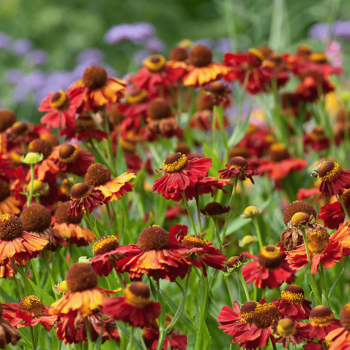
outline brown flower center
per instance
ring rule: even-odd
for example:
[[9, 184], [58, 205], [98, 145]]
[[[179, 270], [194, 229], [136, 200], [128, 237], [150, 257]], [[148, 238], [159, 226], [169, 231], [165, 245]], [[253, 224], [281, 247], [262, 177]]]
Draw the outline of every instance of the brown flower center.
[[40, 139], [42, 139], [46, 141], [53, 147], [55, 147], [59, 145], [59, 141], [57, 137], [54, 135], [50, 133], [45, 134], [41, 135], [40, 134]]
[[38, 316], [42, 315], [44, 311], [44, 306], [40, 298], [37, 297], [33, 295], [32, 295], [24, 297], [21, 301], [20, 299], [19, 309], [27, 311], [31, 314], [37, 317]]
[[46, 229], [50, 227], [51, 223], [51, 215], [48, 209], [42, 205], [38, 204], [33, 204], [30, 206], [25, 208], [20, 215], [20, 219], [23, 224], [24, 230], [30, 232], [38, 232], [36, 233], [42, 232]]
[[287, 318], [279, 320], [277, 328], [277, 332], [280, 336], [284, 337], [288, 337], [293, 335], [296, 331], [296, 329], [294, 323], [291, 319]]
[[69, 144], [66, 144], [62, 145], [59, 152], [59, 156], [58, 158], [60, 162], [67, 163], [71, 163], [75, 162], [79, 154], [79, 151], [77, 147], [73, 145]]
[[191, 151], [189, 146], [184, 142], [179, 142], [177, 145], [175, 150], [177, 154], [178, 153], [185, 154], [185, 155], [190, 153]]
[[96, 241], [92, 248], [93, 252], [95, 255], [99, 255], [104, 254], [113, 250], [114, 250], [119, 247], [119, 243], [117, 238], [114, 236], [103, 236]]
[[188, 249], [196, 248], [200, 248], [205, 246], [207, 245], [206, 241], [201, 238], [200, 236], [196, 235], [189, 235], [191, 236], [186, 236], [183, 238], [182, 245], [186, 247]]
[[10, 196], [10, 187], [8, 183], [0, 179], [0, 202], [4, 200], [8, 197]]
[[265, 58], [261, 51], [260, 51], [257, 49], [251, 48], [247, 51], [252, 55], [253, 55], [255, 59], [256, 59], [260, 62], [262, 62], [264, 59]]
[[74, 263], [69, 269], [66, 275], [66, 280], [69, 291], [73, 292], [77, 292], [95, 288], [98, 283], [98, 276], [93, 268], [89, 264], [83, 263]]
[[23, 224], [20, 219], [16, 216], [12, 214], [3, 214], [0, 218], [0, 239], [5, 241], [9, 241], [13, 240], [18, 237], [21, 237], [24, 231]]
[[312, 62], [319, 63], [326, 63], [327, 61], [327, 57], [325, 53], [321, 52], [310, 53], [309, 57]]
[[104, 165], [97, 163], [95, 163], [90, 165], [85, 176], [85, 183], [90, 186], [96, 186], [94, 187], [100, 186], [105, 184], [109, 181], [111, 180], [111, 173], [109, 169]]
[[186, 49], [181, 47], [176, 47], [170, 52], [169, 57], [169, 59], [175, 61], [184, 61], [188, 59], [188, 53]]
[[204, 92], [205, 93], [200, 93], [197, 98], [196, 103], [198, 111], [210, 110], [211, 111], [213, 109], [214, 105], [214, 97], [211, 95]]
[[350, 333], [350, 303], [347, 303], [342, 309], [341, 311], [340, 318], [341, 325]]
[[73, 200], [85, 198], [89, 196], [91, 192], [90, 190], [90, 186], [84, 183], [78, 183], [74, 185], [73, 185], [70, 193]]
[[169, 248], [170, 244], [169, 236], [166, 231], [162, 228], [158, 226], [152, 226], [143, 230], [139, 237], [138, 241], [138, 245], [141, 250], [144, 251], [156, 250], [157, 251]]
[[303, 212], [299, 212], [295, 214], [294, 214], [289, 224], [292, 227], [301, 227], [306, 225], [310, 223], [313, 219], [309, 214]]
[[279, 249], [273, 245], [269, 245], [262, 248], [261, 249], [258, 255], [258, 261], [260, 265], [264, 268], [268, 269], [272, 269], [276, 268], [280, 266], [282, 260], [282, 256]]
[[277, 320], [280, 316], [280, 312], [276, 306], [272, 304], [268, 303], [263, 305], [259, 304], [258, 304], [254, 312], [254, 324], [259, 328], [267, 328], [272, 325], [273, 322]]
[[240, 316], [245, 322], [249, 324], [253, 323], [254, 317], [254, 312], [257, 307], [258, 303], [254, 301], [248, 301], [247, 303], [243, 304], [241, 308], [240, 309]]
[[269, 57], [273, 52], [273, 50], [267, 45], [263, 45], [259, 46], [257, 50], [261, 53], [264, 57], [265, 58]]
[[231, 158], [228, 164], [230, 168], [241, 169], [245, 170], [250, 168], [249, 167], [247, 160], [245, 158], [238, 156], [237, 157]]
[[36, 139], [30, 142], [28, 148], [28, 152], [43, 154], [44, 158], [46, 158], [51, 154], [52, 148], [51, 144], [47, 141], [39, 138], [40, 139]]
[[291, 156], [290, 155], [287, 149], [284, 144], [280, 143], [276, 143], [271, 145], [269, 151], [269, 155], [272, 161], [275, 162], [279, 162], [283, 160], [287, 159]]
[[240, 156], [244, 158], [247, 158], [249, 155], [249, 151], [247, 147], [236, 146], [230, 150], [229, 154], [230, 158], [234, 158], [235, 157]]
[[311, 49], [308, 45], [304, 44], [300, 44], [302, 45], [299, 45], [296, 52], [297, 56], [307, 56], [311, 54], [312, 53]]
[[68, 201], [63, 203], [56, 209], [55, 216], [55, 218], [57, 223], [75, 224], [79, 224], [82, 220], [84, 214], [83, 212], [79, 212], [77, 216], [67, 216], [67, 210], [68, 210], [70, 206], [70, 202]]
[[122, 147], [124, 152], [131, 155], [135, 155], [136, 153], [136, 147], [135, 142], [132, 141], [124, 138], [120, 138], [120, 143]]
[[332, 310], [326, 306], [322, 305], [317, 305], [311, 310], [309, 318], [310, 324], [313, 326], [324, 326], [328, 325], [332, 323], [334, 319], [334, 314]]
[[320, 228], [307, 233], [307, 238], [309, 250], [315, 254], [320, 253], [326, 249], [329, 243], [329, 235], [325, 228], [324, 230]]
[[16, 114], [12, 111], [8, 109], [4, 109], [0, 110], [0, 133], [4, 132], [6, 130], [12, 126], [16, 121]]
[[230, 208], [222, 206], [220, 203], [216, 202], [210, 202], [204, 207], [205, 208], [200, 210], [202, 214], [206, 215], [211, 216], [221, 215], [226, 213], [230, 210], [228, 209]]
[[144, 66], [148, 68], [151, 72], [159, 72], [163, 70], [165, 66], [166, 62], [166, 60], [163, 55], [157, 54], [155, 55], [153, 55], [144, 60]]
[[204, 67], [209, 65], [212, 61], [212, 51], [208, 48], [206, 46], [200, 45], [196, 45], [190, 50], [189, 54], [189, 58], [190, 62], [193, 66], [200, 67]]
[[221, 96], [226, 94], [226, 86], [222, 83], [219, 81], [213, 81], [215, 82], [211, 82], [205, 85], [205, 90], [215, 95]]
[[304, 291], [300, 286], [296, 285], [289, 285], [285, 290], [281, 292], [281, 295], [282, 299], [286, 300], [293, 304], [300, 304], [305, 300], [305, 296]]
[[171, 113], [171, 109], [169, 103], [164, 100], [165, 99], [159, 98], [155, 98], [149, 105], [147, 111], [147, 117], [153, 120], [157, 120], [164, 119], [169, 117]]
[[163, 167], [166, 172], [170, 174], [181, 172], [182, 169], [186, 168], [187, 164], [187, 159], [186, 155], [178, 153], [171, 153], [166, 159], [163, 163]]
[[286, 209], [285, 210], [283, 218], [285, 224], [288, 226], [288, 224], [291, 220], [295, 213], [306, 213], [315, 218], [316, 218], [316, 211], [312, 205], [305, 201], [299, 200], [288, 205]]
[[97, 65], [93, 65], [86, 68], [83, 74], [82, 81], [84, 85], [88, 88], [93, 90], [102, 88], [106, 84], [107, 80], [107, 74], [106, 70], [102, 67]]
[[28, 131], [28, 126], [25, 122], [21, 121], [14, 123], [11, 128], [11, 135], [12, 135], [16, 137], [23, 135]]
[[319, 176], [319, 178], [323, 181], [331, 181], [339, 175], [340, 168], [338, 164], [335, 162], [323, 162], [319, 168], [318, 170]]
[[68, 100], [67, 96], [65, 92], [61, 90], [60, 90], [54, 94], [51, 98], [50, 102], [50, 106], [58, 110], [63, 109], [66, 107], [66, 103]]
[[148, 95], [147, 91], [143, 89], [139, 89], [141, 90], [136, 90], [130, 93], [127, 98], [127, 103], [132, 104], [138, 104], [143, 103], [147, 101]]
[[[79, 125], [84, 127], [87, 128], [91, 128], [95, 126], [95, 124], [94, 119], [87, 113], [89, 112], [82, 112], [78, 117], [76, 120]], [[116, 104], [113, 104], [109, 109], [109, 114], [111, 114], [111, 109], [113, 109], [113, 106], [116, 106]]]
[[318, 126], [317, 125], [309, 135], [310, 138], [314, 141], [322, 141], [327, 139], [327, 137], [322, 128], [323, 127]]
[[128, 285], [124, 291], [125, 299], [126, 297], [127, 302], [137, 307], [144, 308], [150, 301], [150, 292], [149, 288], [145, 283], [141, 282], [135, 282], [130, 285]]

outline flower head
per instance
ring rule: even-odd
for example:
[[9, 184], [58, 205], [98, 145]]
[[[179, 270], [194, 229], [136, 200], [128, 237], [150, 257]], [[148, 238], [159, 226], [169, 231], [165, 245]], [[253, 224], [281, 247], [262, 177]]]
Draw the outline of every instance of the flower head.
[[309, 318], [310, 325], [309, 338], [312, 339], [316, 339], [316, 338], [324, 340], [327, 334], [331, 331], [340, 327], [339, 321], [334, 318], [334, 313], [329, 307], [322, 305], [317, 305], [311, 310]]
[[210, 202], [202, 209], [200, 209], [200, 212], [203, 217], [212, 218], [222, 218], [230, 211], [230, 207], [222, 206], [220, 203], [216, 202]]
[[16, 115], [12, 110], [6, 109], [0, 109], [0, 133], [2, 133], [12, 126], [16, 121], [17, 119]]
[[244, 157], [237, 156], [232, 158], [231, 159], [228, 164], [225, 165], [226, 168], [222, 170], [219, 170], [220, 176], [220, 178], [234, 178], [237, 176], [242, 181], [243, 181], [247, 178], [249, 178], [252, 183], [254, 184], [254, 180], [253, 180], [252, 176], [257, 175], [259, 173], [253, 170], [250, 170], [249, 165], [246, 159], [242, 158]]

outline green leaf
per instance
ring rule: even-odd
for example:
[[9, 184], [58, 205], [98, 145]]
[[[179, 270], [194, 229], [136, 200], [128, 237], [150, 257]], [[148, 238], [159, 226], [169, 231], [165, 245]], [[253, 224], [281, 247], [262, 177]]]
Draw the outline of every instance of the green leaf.
[[224, 166], [221, 160], [211, 149], [209, 145], [205, 143], [203, 147], [203, 149], [205, 156], [211, 158], [213, 162], [213, 164], [209, 172], [212, 176], [219, 177], [220, 173], [219, 175], [218, 170], [222, 169]]
[[231, 137], [228, 142], [228, 146], [231, 148], [237, 144], [242, 140], [248, 129], [250, 119], [251, 111], [251, 106], [248, 114], [246, 118], [243, 122], [236, 126], [234, 131]]
[[[193, 324], [189, 318], [186, 313], [183, 313], [180, 318], [180, 322], [181, 322], [192, 331], [195, 332], [196, 332], [195, 328]], [[173, 313], [175, 314], [178, 308], [177, 304], [162, 291], [162, 293], [165, 299]]]
[[103, 327], [95, 344], [94, 350], [99, 350], [101, 346], [103, 337]]
[[47, 293], [34, 283], [32, 280], [28, 279], [35, 293], [42, 301], [45, 306], [49, 306], [53, 303], [55, 302], [54, 298]]
[[339, 281], [339, 280], [341, 277], [344, 271], [344, 266], [341, 271], [336, 280], [332, 286], [328, 295], [329, 300], [330, 299]]
[[209, 350], [211, 347], [211, 336], [205, 321], [205, 318], [201, 317], [200, 320], [199, 326], [199, 330], [197, 334], [197, 338], [195, 348], [195, 350]]
[[121, 141], [120, 133], [118, 136], [118, 142], [116, 158], [115, 166], [116, 174], [121, 174], [127, 171], [127, 168], [123, 150], [120, 144], [120, 139]]
[[[127, 338], [130, 339], [130, 331], [121, 323], [117, 321], [116, 320], [116, 324], [120, 330], [124, 333]], [[133, 344], [137, 349], [142, 350], [143, 350], [141, 345], [138, 340], [134, 338]]]

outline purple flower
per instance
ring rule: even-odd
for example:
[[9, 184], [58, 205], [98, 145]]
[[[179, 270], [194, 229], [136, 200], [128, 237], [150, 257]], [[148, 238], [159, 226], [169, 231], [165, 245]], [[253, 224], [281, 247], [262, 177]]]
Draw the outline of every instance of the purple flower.
[[218, 40], [216, 45], [214, 49], [214, 51], [218, 51], [217, 52], [222, 54], [228, 52], [232, 51], [234, 50], [234, 46], [231, 45], [232, 43], [231, 39], [227, 38], [222, 38]]
[[25, 38], [22, 38], [12, 42], [11, 48], [13, 53], [16, 55], [20, 56], [26, 54], [31, 49], [32, 45], [31, 41], [30, 40]]
[[24, 73], [19, 69], [18, 69], [12, 68], [14, 69], [9, 69], [5, 72], [4, 76], [7, 83], [12, 84], [14, 85], [19, 83], [22, 78]]
[[134, 55], [133, 57], [134, 61], [138, 64], [142, 64], [143, 60], [149, 56], [149, 52], [145, 50], [141, 49], [143, 50], [138, 50]]
[[333, 26], [333, 27], [332, 31], [334, 36], [339, 37], [350, 37], [350, 21], [336, 21]]
[[329, 24], [321, 22], [320, 23], [316, 23], [316, 24], [312, 26], [309, 32], [309, 36], [313, 37], [314, 38], [324, 39], [328, 37], [329, 31]]
[[48, 60], [49, 57], [47, 53], [43, 50], [35, 50], [28, 52], [26, 55], [26, 59], [30, 65], [34, 66], [41, 65], [45, 64]]
[[5, 49], [10, 45], [11, 41], [11, 37], [5, 33], [1, 32], [0, 33], [0, 50], [3, 49]]
[[31, 89], [26, 86], [22, 84], [19, 84], [13, 89], [12, 94], [13, 99], [16, 103], [20, 103], [28, 99]]
[[46, 80], [46, 75], [44, 72], [37, 70], [38, 71], [33, 71], [23, 76], [20, 82], [20, 85], [23, 85], [27, 87], [32, 90], [36, 90], [40, 88], [45, 84]]
[[102, 51], [96, 48], [89, 48], [79, 53], [77, 60], [78, 64], [83, 63], [89, 65], [95, 65], [100, 64], [100, 63], [103, 59], [103, 55]]
[[147, 39], [145, 45], [147, 49], [153, 52], [163, 52], [165, 48], [165, 45], [163, 41], [155, 37], [152, 37]]
[[128, 24], [126, 23], [114, 26], [108, 30], [104, 37], [105, 42], [108, 44], [113, 44], [118, 43], [124, 40], [129, 40], [138, 43], [147, 38], [152, 36], [156, 30], [152, 24], [144, 22], [136, 22], [138, 23]]

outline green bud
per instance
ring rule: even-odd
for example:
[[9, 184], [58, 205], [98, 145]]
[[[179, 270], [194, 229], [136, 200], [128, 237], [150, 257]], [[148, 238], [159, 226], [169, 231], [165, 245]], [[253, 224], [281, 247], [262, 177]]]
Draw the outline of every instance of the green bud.
[[21, 157], [21, 161], [24, 163], [34, 165], [32, 164], [36, 164], [43, 160], [43, 154], [36, 153], [34, 152], [29, 152], [25, 157], [23, 156]]

